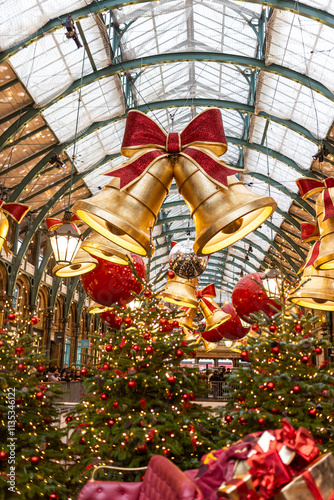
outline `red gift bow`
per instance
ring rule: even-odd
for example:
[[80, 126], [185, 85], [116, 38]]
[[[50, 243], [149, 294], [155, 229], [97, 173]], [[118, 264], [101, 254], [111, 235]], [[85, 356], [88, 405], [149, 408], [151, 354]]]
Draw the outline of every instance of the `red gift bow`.
[[290, 449], [293, 450], [300, 456], [308, 462], [310, 462], [316, 458], [319, 455], [320, 451], [317, 447], [311, 435], [307, 429], [303, 427], [299, 427], [296, 431], [291, 424], [286, 418], [282, 420], [283, 427], [274, 431], [275, 436], [277, 441], [285, 445]]
[[222, 187], [228, 187], [227, 177], [243, 170], [229, 167], [218, 157], [226, 151], [227, 147], [220, 110], [216, 108], [210, 108], [197, 115], [185, 128], [181, 133], [174, 132], [166, 134], [162, 128], [151, 118], [136, 110], [132, 110], [128, 112], [121, 152], [124, 156], [133, 157], [121, 167], [110, 171], [106, 175], [120, 178], [120, 188], [123, 189], [138, 181], [146, 172], [151, 165], [163, 157], [179, 154], [190, 159], [211, 180]]
[[212, 283], [211, 283], [201, 290], [197, 290], [197, 298], [199, 298], [203, 303], [207, 305], [207, 306], [211, 312], [215, 311], [217, 308], [217, 304], [213, 301], [209, 299], [211, 299], [216, 296], [215, 287], [216, 286]]
[[247, 462], [250, 467], [249, 473], [252, 475], [252, 479], [254, 486], [262, 497], [266, 499], [270, 499], [279, 491], [281, 486], [289, 482], [292, 476], [281, 460], [277, 451], [269, 448], [269, 451], [265, 453], [257, 453], [248, 458]]
[[20, 223], [24, 217], [28, 212], [30, 210], [30, 206], [21, 204], [13, 203], [6, 203], [2, 200], [0, 200], [0, 211], [4, 212], [10, 216], [18, 223]]
[[[66, 222], [65, 219], [47, 218], [45, 221], [49, 231], [53, 231], [57, 229], [61, 226]], [[75, 225], [83, 224], [83, 222], [79, 217], [74, 214], [73, 214], [69, 222], [70, 222], [72, 226], [76, 229]]]
[[308, 178], [297, 179], [296, 182], [297, 186], [298, 186], [303, 199], [305, 199], [317, 193], [321, 193], [322, 199], [322, 205], [324, 210], [323, 215], [322, 222], [334, 216], [334, 190], [330, 188], [334, 188], [334, 177], [329, 177], [322, 181], [317, 180]]

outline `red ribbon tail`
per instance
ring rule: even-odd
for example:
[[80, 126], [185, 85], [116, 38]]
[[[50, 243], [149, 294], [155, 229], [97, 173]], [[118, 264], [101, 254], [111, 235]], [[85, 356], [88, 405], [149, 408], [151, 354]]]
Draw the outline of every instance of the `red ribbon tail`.
[[302, 473], [303, 480], [304, 479], [307, 486], [312, 495], [315, 500], [324, 500], [324, 499], [310, 472], [310, 471], [307, 470]]
[[212, 297], [212, 298], [216, 296], [215, 285], [212, 283], [208, 285], [201, 290], [197, 291], [197, 297], [200, 298], [205, 296]]
[[297, 274], [298, 274], [306, 269], [306, 268], [314, 265], [314, 263], [318, 257], [320, 249], [320, 241], [317, 241], [313, 246], [310, 251], [306, 261], [302, 267], [300, 269]]
[[186, 157], [191, 161], [197, 165], [204, 174], [214, 183], [219, 185], [224, 188], [228, 188], [228, 177], [242, 171], [242, 169], [237, 169], [229, 167], [215, 155], [209, 151], [205, 152], [202, 150], [192, 147], [188, 147], [179, 154]]
[[302, 222], [301, 225], [301, 241], [304, 242], [308, 242], [319, 239], [320, 234], [319, 231], [318, 225], [313, 224], [306, 222]]
[[24, 217], [28, 212], [31, 208], [29, 206], [15, 203], [3, 203], [0, 208], [3, 211], [10, 216], [18, 223], [20, 223]]
[[168, 153], [164, 153], [160, 151], [156, 150], [151, 150], [150, 152], [144, 153], [138, 158], [132, 161], [130, 160], [121, 167], [113, 170], [104, 175], [120, 178], [120, 190], [128, 187], [139, 180], [146, 172], [151, 165], [160, 158], [164, 156], [168, 156]]
[[315, 179], [309, 178], [300, 178], [295, 181], [298, 187], [303, 199], [305, 199], [317, 193], [322, 191], [325, 187], [324, 183]]
[[330, 218], [334, 217], [334, 201], [331, 195], [332, 194], [334, 194], [333, 192], [334, 190], [332, 189], [325, 189], [322, 194], [323, 198], [323, 205], [324, 209], [322, 222]]

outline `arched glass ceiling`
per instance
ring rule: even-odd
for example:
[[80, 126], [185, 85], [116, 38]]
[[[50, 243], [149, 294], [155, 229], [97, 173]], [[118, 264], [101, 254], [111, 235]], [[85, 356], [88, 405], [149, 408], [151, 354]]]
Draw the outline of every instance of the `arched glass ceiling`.
[[[272, 218], [242, 241], [212, 257], [202, 283], [212, 278], [218, 286], [230, 290], [244, 268], [246, 273], [258, 269], [271, 259], [281, 260], [287, 273], [298, 268], [308, 247], [299, 243], [300, 221], [313, 219], [314, 202], [300, 200], [294, 180], [302, 175], [322, 176], [312, 158], [323, 140], [332, 153], [333, 95], [333, 58], [331, 41], [334, 22], [334, 1], [285, 2], [285, 10], [276, 9], [278, 2], [268, 2], [272, 9], [263, 6], [261, 1], [211, 0], [134, 1], [130, 3], [122, 0], [38, 2], [13, 3], [2, 1], [0, 25], [0, 61], [7, 61], [0, 65], [0, 141], [2, 145], [0, 179], [11, 200], [27, 201], [31, 206], [36, 228], [46, 214], [61, 212], [66, 204], [66, 193], [72, 188], [72, 201], [98, 192], [110, 179], [102, 174], [124, 162], [120, 150], [127, 109], [137, 107], [145, 111], [167, 130], [181, 131], [194, 116], [210, 105], [218, 105], [221, 110], [229, 147], [224, 159], [227, 163], [244, 168], [243, 180], [252, 192], [274, 196], [279, 208]], [[154, 233], [156, 249], [153, 263], [156, 269], [167, 261], [171, 241], [194, 237], [194, 225], [174, 183], [161, 211]], [[69, 11], [78, 22], [77, 26], [84, 49], [77, 50], [73, 41], [67, 39], [62, 25]], [[61, 172], [48, 163], [54, 153], [60, 154], [66, 165]], [[74, 153], [75, 177], [71, 187], [70, 176], [71, 160]], [[321, 166], [326, 175], [331, 173], [331, 163], [327, 162]], [[74, 137], [77, 126], [77, 140], [74, 149]]]

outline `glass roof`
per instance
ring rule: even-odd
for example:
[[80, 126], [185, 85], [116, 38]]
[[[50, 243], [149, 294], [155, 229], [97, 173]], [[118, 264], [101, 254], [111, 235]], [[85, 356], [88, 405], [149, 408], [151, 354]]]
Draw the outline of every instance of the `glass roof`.
[[[319, 173], [319, 164], [311, 160], [324, 140], [332, 153], [334, 109], [333, 49], [334, 0], [319, 1], [306, 0], [293, 6], [293, 12], [268, 7], [250, 1], [224, 0], [168, 0], [138, 2], [134, 5], [124, 0], [120, 9], [108, 10], [112, 3], [75, 0], [30, 0], [14, 2], [2, 0], [0, 22], [0, 124], [4, 148], [1, 154], [3, 188], [14, 190], [17, 200], [29, 199], [36, 215], [47, 199], [54, 198], [49, 214], [61, 210], [59, 191], [68, 178], [73, 162], [76, 173], [81, 174], [72, 201], [98, 193], [110, 179], [105, 173], [120, 165], [126, 160], [120, 153], [127, 111], [132, 108], [142, 109], [168, 132], [182, 130], [195, 115], [212, 105], [220, 107], [229, 148], [223, 158], [227, 163], [244, 169], [241, 179], [253, 193], [272, 196], [280, 209], [255, 232], [210, 259], [207, 273], [202, 276], [202, 283], [214, 275], [217, 288], [229, 293], [224, 284], [232, 286], [240, 277], [241, 270], [248, 272], [264, 268], [284, 243], [291, 258], [302, 260], [283, 233], [292, 223], [285, 218], [294, 202], [295, 225], [292, 232], [299, 239], [298, 223], [309, 215], [300, 200], [295, 180], [311, 169]], [[188, 209], [173, 182], [154, 230], [155, 244], [154, 267], [167, 262], [171, 240], [195, 239], [195, 230]], [[72, 13], [83, 48], [78, 49], [62, 25], [68, 13]], [[62, 172], [50, 169], [51, 151], [61, 155], [66, 169]], [[314, 15], [312, 19], [302, 15], [301, 5], [309, 6]], [[122, 63], [135, 60], [130, 70], [122, 71]], [[329, 161], [323, 167], [327, 174], [332, 168]], [[160, 63], [153, 56], [162, 56], [165, 62]], [[319, 22], [326, 12], [326, 23]]]

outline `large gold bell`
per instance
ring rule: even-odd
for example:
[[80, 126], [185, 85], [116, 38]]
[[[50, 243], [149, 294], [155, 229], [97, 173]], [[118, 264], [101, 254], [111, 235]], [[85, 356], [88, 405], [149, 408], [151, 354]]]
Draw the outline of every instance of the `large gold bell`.
[[[323, 197], [320, 195], [317, 200], [316, 207], [316, 212], [319, 229], [320, 237], [320, 244], [319, 253], [318, 257], [314, 263], [314, 267], [317, 269], [334, 269], [334, 217], [328, 219], [322, 222], [323, 214]], [[333, 187], [330, 191], [334, 191]]]
[[197, 325], [195, 324], [194, 323], [194, 319], [197, 313], [197, 308], [193, 308], [185, 307], [183, 309], [184, 315], [177, 319], [181, 327], [186, 327], [184, 328], [192, 330], [196, 329]]
[[228, 189], [220, 187], [212, 181], [193, 163], [187, 158], [179, 156], [174, 168], [174, 176], [180, 193], [185, 200], [195, 223], [196, 235], [194, 250], [197, 255], [211, 254], [231, 245], [253, 231], [267, 219], [278, 206], [271, 196], [261, 196], [254, 194], [245, 188], [243, 184], [234, 176], [228, 176]]
[[[119, 179], [115, 178], [99, 193], [89, 199], [77, 201], [73, 206], [74, 212], [87, 224], [103, 236], [120, 246], [140, 255], [147, 255], [155, 249], [150, 247], [150, 231], [154, 226], [163, 201], [169, 191], [173, 176], [173, 167], [168, 158], [164, 157], [154, 163], [138, 181], [121, 191], [119, 187]], [[131, 161], [135, 160], [136, 155], [142, 154], [142, 150], [131, 157]]]
[[96, 268], [98, 261], [92, 256], [81, 248], [80, 248], [77, 253], [73, 261], [69, 264], [64, 266], [60, 265], [55, 266], [52, 271], [52, 274], [58, 277], [63, 277], [61, 278], [78, 276], [89, 272]]
[[188, 280], [179, 277], [175, 275], [173, 278], [167, 278], [167, 283], [163, 290], [159, 293], [158, 297], [168, 302], [174, 303], [180, 306], [185, 306], [191, 308], [197, 308], [198, 304], [197, 293], [196, 286], [197, 288], [197, 280], [196, 278]]
[[298, 305], [298, 306], [321, 310], [334, 311], [334, 270], [316, 270], [313, 266], [308, 266], [304, 271], [300, 285], [293, 293], [288, 296], [289, 300]]
[[225, 313], [211, 297], [206, 297], [200, 300], [200, 308], [203, 315], [206, 321], [206, 330], [210, 330], [218, 327], [218, 326], [231, 318], [230, 314]]
[[91, 314], [99, 314], [104, 312], [108, 310], [109, 308], [108, 306], [104, 306], [96, 302], [92, 302], [87, 309], [87, 312]]
[[4, 214], [4, 213], [0, 211], [0, 252], [1, 250], [3, 245], [6, 240], [7, 235], [9, 227], [9, 223], [7, 218]]
[[130, 252], [112, 242], [95, 231], [85, 239], [80, 247], [87, 252], [92, 255], [114, 263], [124, 265], [128, 265], [131, 258]]

